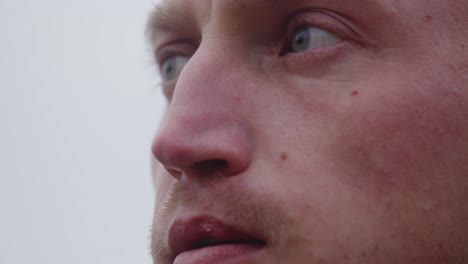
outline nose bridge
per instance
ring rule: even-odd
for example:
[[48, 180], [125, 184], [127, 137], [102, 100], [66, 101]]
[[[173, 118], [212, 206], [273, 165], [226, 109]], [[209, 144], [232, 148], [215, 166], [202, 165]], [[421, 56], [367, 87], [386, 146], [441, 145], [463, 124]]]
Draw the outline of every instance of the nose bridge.
[[175, 176], [195, 174], [195, 167], [216, 165], [216, 170], [221, 170], [225, 174], [236, 174], [248, 167], [253, 145], [250, 141], [248, 121], [243, 113], [243, 104], [248, 101], [241, 100], [245, 87], [242, 83], [243, 79], [239, 78], [240, 74], [236, 72], [235, 61], [229, 58], [229, 54], [214, 51], [221, 46], [207, 45], [199, 48], [184, 68], [177, 82], [172, 100], [161, 128], [153, 144], [153, 152], [156, 158]]
[[[240, 56], [236, 56], [235, 49], [229, 45], [216, 40], [211, 40], [201, 45], [197, 51], [186, 65], [178, 81], [175, 92], [177, 96], [176, 100], [189, 100], [195, 104], [200, 102], [208, 108], [213, 109], [217, 108], [216, 103], [225, 106], [220, 109], [228, 107], [230, 103], [236, 103], [242, 91], [243, 85], [240, 85], [244, 79], [241, 72], [242, 68], [242, 64]], [[206, 105], [207, 101], [210, 104]]]
[[239, 71], [240, 67], [235, 65], [235, 56], [231, 56], [225, 51], [229, 48], [213, 40], [210, 45], [201, 46], [187, 64], [184, 69], [177, 83], [168, 113], [168, 122], [176, 126], [182, 125], [186, 128], [193, 128], [197, 133], [219, 130], [224, 127], [228, 127], [237, 126], [234, 121], [239, 121], [239, 115], [242, 115], [240, 105], [242, 100], [245, 87], [242, 83], [244, 79]]

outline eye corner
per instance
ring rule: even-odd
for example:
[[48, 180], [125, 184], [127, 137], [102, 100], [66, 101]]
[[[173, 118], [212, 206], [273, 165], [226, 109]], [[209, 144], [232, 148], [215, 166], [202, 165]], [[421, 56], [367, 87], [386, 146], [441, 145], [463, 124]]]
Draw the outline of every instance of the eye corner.
[[161, 89], [164, 97], [167, 101], [169, 103], [172, 101], [173, 95], [175, 91], [175, 88], [177, 80], [171, 80], [167, 81], [162, 81], [160, 84]]

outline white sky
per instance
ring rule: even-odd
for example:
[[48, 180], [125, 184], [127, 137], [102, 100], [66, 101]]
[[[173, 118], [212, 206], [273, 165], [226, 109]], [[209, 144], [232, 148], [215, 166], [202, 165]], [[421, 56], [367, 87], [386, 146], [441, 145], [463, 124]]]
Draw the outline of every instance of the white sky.
[[164, 104], [158, 88], [158, 82], [152, 62], [151, 53], [144, 40], [144, 25], [148, 14], [156, 0], [0, 0], [0, 264], [81, 264], [86, 263], [97, 264], [152, 263], [148, 254], [149, 234], [153, 203], [153, 197], [149, 167], [150, 147]]

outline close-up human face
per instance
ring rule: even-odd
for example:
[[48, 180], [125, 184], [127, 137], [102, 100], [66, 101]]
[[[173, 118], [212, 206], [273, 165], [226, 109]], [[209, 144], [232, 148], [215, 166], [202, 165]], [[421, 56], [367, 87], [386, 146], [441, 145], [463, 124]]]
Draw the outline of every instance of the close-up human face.
[[168, 107], [152, 148], [156, 202], [151, 247], [154, 260], [157, 264], [266, 263], [375, 263], [468, 263], [468, 107], [468, 2], [461, 0], [286, 0], [169, 0], [158, 6], [149, 23], [149, 33], [163, 81], [162, 88], [168, 102]]

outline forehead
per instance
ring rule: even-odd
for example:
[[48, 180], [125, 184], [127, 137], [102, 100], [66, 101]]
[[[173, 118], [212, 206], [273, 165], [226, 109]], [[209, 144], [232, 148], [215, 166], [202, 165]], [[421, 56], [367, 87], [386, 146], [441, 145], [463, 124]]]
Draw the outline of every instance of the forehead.
[[[213, 12], [221, 9], [231, 11], [251, 9], [257, 9], [259, 12], [269, 8], [274, 8], [292, 6], [292, 7], [303, 4], [308, 4], [320, 7], [331, 7], [335, 9], [360, 9], [364, 12], [374, 11], [376, 9], [386, 9], [394, 12], [398, 11], [398, 7], [406, 6], [415, 11], [423, 11], [429, 9], [440, 12], [448, 8], [438, 9], [442, 7], [450, 6], [457, 15], [462, 14], [462, 17], [466, 18], [468, 9], [468, 1], [464, 0], [447, 0], [443, 1], [429, 0], [286, 0], [190, 0], [160, 0], [151, 16], [151, 26], [161, 27], [168, 26], [177, 20], [183, 18], [190, 13], [207, 18], [211, 16]], [[258, 10], [260, 8], [264, 9]]]

